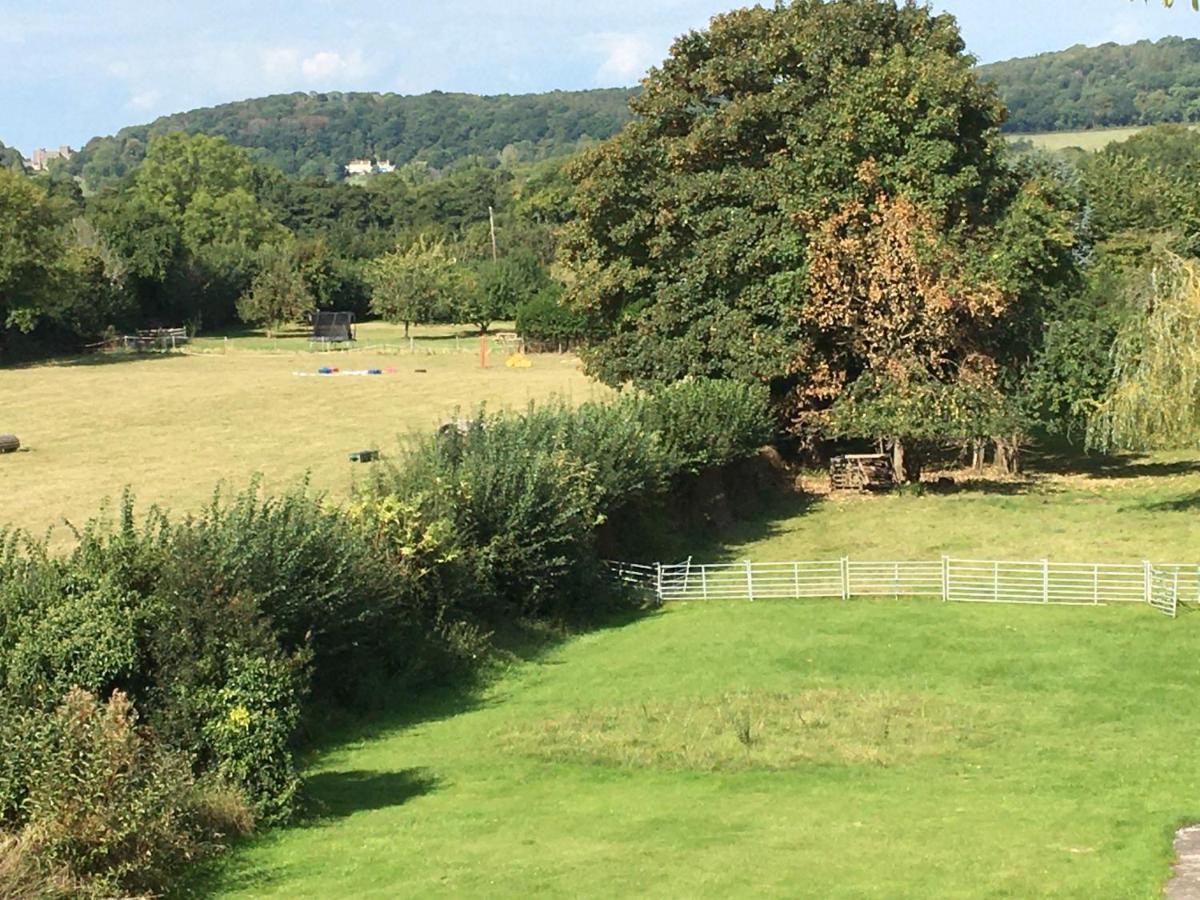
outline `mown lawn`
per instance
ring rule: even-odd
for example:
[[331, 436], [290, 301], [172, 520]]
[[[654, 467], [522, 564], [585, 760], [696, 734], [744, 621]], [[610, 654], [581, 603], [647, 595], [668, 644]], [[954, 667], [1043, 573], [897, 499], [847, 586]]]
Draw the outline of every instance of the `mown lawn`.
[[[308, 784], [324, 813], [252, 843], [227, 859], [205, 888], [223, 896], [482, 896], [1156, 897], [1169, 873], [1172, 830], [1181, 821], [1200, 818], [1200, 761], [1191, 750], [1200, 738], [1195, 681], [1200, 650], [1200, 616], [1188, 609], [1174, 622], [1142, 606], [1085, 608], [946, 605], [935, 601], [827, 601], [681, 603], [626, 624], [567, 640], [539, 658], [511, 666], [476, 697], [447, 696], [375, 723], [314, 760]], [[709, 550], [715, 558], [912, 558], [967, 551], [1010, 558], [1197, 560], [1200, 463], [1192, 453], [1098, 463], [1042, 458], [1041, 473], [1024, 482], [980, 482], [943, 495], [794, 499]]]
[[[783, 500], [773, 514], [739, 525], [725, 540], [697, 551], [704, 559], [815, 560], [846, 556], [868, 560], [938, 559], [942, 554], [989, 559], [1037, 560], [1047, 557], [1060, 562], [1200, 562], [1200, 453], [1184, 452], [1085, 458], [1029, 451], [1029, 473], [1018, 480], [974, 479], [962, 472], [953, 473], [958, 483], [940, 491], [930, 486], [923, 495], [893, 493], [888, 495], [818, 494], [828, 482], [824, 473], [812, 473], [805, 480], [811, 490], [809, 496]], [[675, 553], [684, 553], [687, 542], [679, 541]]]
[[378, 734], [329, 751], [312, 768], [309, 785], [325, 812], [297, 828], [276, 832], [235, 854], [210, 888], [222, 896], [541, 896], [1155, 897], [1168, 874], [1172, 826], [1200, 813], [1200, 761], [1191, 750], [1200, 738], [1194, 681], [1200, 639], [1200, 616], [1171, 621], [1144, 608], [975, 607], [928, 602], [776, 602], [676, 605], [629, 625], [576, 638], [538, 660], [515, 666], [472, 703], [450, 697], [425, 709], [426, 718], [382, 723]]
[[[494, 347], [485, 370], [479, 367], [478, 339], [460, 339], [458, 350], [453, 329], [417, 328], [414, 354], [405, 348], [309, 353], [302, 338], [282, 338], [279, 351], [271, 351], [272, 340], [252, 335], [201, 339], [183, 354], [103, 355], [0, 370], [0, 433], [16, 433], [24, 451], [0, 456], [0, 525], [15, 525], [39, 532], [66, 519], [78, 523], [95, 514], [103, 497], [116, 497], [129, 484], [141, 501], [187, 511], [206, 503], [218, 481], [239, 489], [258, 471], [273, 492], [295, 483], [308, 474], [315, 488], [343, 498], [364, 469], [347, 461], [349, 452], [365, 448], [394, 449], [403, 433], [434, 428], [456, 408], [521, 406], [556, 394], [579, 402], [604, 393], [582, 373], [575, 356], [534, 354], [531, 369], [507, 368], [502, 349]], [[395, 341], [403, 329], [379, 323], [359, 327], [359, 343], [376, 347]], [[312, 372], [324, 365], [348, 369], [393, 369], [385, 375], [356, 377], [298, 377], [294, 371]], [[60, 527], [60, 543], [70, 535]]]

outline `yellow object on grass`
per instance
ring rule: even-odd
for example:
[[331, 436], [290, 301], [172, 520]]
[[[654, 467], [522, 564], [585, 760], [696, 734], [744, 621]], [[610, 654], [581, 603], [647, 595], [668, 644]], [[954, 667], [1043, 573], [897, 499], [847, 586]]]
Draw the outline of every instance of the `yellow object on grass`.
[[510, 368], [530, 368], [533, 364], [523, 353], [515, 352], [506, 359], [505, 365]]

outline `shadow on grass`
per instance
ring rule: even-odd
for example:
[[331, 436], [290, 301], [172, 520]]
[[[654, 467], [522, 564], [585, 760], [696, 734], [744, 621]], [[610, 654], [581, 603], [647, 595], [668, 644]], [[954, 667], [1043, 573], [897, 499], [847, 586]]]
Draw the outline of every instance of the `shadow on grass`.
[[691, 539], [692, 555], [697, 562], [730, 562], [736, 556], [730, 547], [761, 541], [793, 531], [795, 527], [794, 519], [809, 513], [826, 499], [820, 495], [790, 491], [783, 491], [765, 500], [753, 513], [743, 513], [719, 527], [685, 535]]
[[327, 821], [346, 817], [358, 812], [382, 809], [401, 805], [410, 799], [430, 793], [438, 787], [440, 780], [431, 772], [421, 767], [391, 772], [354, 770], [320, 772], [305, 778], [302, 788], [304, 797], [302, 810], [295, 823], [300, 826], [315, 826]]
[[959, 478], [950, 483], [936, 482], [938, 481], [924, 483], [925, 493], [935, 496], [972, 493], [999, 496], [1019, 496], [1031, 493], [1046, 493], [1057, 489], [1038, 481], [1028, 478], [990, 478], [985, 474], [973, 474], [964, 478]]
[[1153, 512], [1188, 512], [1200, 510], [1200, 490], [1173, 499], [1144, 504], [1138, 507], [1143, 510]]
[[[384, 809], [402, 805], [410, 800], [435, 791], [441, 782], [427, 769], [414, 768], [389, 772], [356, 770], [320, 772], [305, 778], [302, 788], [303, 806], [290, 828], [317, 828], [359, 812]], [[244, 859], [236, 853], [215, 856], [198, 863], [174, 896], [199, 899], [217, 893], [255, 891], [266, 889], [292, 876], [285, 865], [265, 866]], [[270, 841], [270, 831], [263, 838]]]
[[1158, 477], [1193, 474], [1200, 474], [1200, 460], [1190, 459], [1165, 462], [1152, 460], [1147, 454], [1131, 453], [1108, 455], [1089, 455], [1081, 453], [1054, 449], [1050, 450], [1030, 451], [1028, 455], [1031, 465], [1036, 471], [1058, 475], [1073, 475], [1094, 478], [1114, 479], [1123, 478]]
[[16, 361], [0, 365], [0, 370], [29, 369], [43, 367], [68, 368], [81, 367], [96, 367], [183, 358], [184, 353], [167, 350], [150, 350], [141, 352], [130, 351], [99, 352], [76, 356], [54, 357]]
[[303, 725], [301, 769], [312, 766], [327, 753], [349, 744], [377, 740], [424, 723], [449, 719], [501, 703], [505, 699], [493, 689], [506, 670], [521, 665], [559, 665], [551, 655], [565, 641], [578, 634], [620, 628], [653, 614], [654, 610], [636, 607], [629, 598], [622, 598], [625, 605], [597, 614], [591, 618], [553, 625], [538, 622], [510, 623], [498, 627], [491, 633], [489, 657], [479, 670], [444, 675], [437, 679], [418, 682], [382, 679], [348, 706], [317, 703]]

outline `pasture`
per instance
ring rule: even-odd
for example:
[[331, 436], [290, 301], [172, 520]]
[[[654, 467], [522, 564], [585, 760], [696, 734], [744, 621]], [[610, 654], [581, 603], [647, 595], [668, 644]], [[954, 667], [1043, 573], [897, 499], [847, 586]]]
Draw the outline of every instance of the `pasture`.
[[[303, 337], [264, 338], [256, 335], [199, 339], [183, 353], [97, 356], [0, 370], [0, 433], [16, 433], [25, 450], [0, 456], [0, 522], [40, 532], [67, 519], [78, 524], [96, 513], [103, 498], [115, 498], [129, 484], [141, 501], [184, 511], [204, 504], [219, 481], [238, 490], [256, 473], [262, 473], [266, 487], [276, 491], [309, 475], [314, 489], [345, 497], [362, 469], [347, 461], [348, 452], [366, 448], [392, 449], [410, 429], [430, 430], [457, 408], [520, 406], [556, 394], [581, 402], [604, 391], [584, 376], [574, 355], [537, 354], [530, 369], [506, 368], [504, 351], [494, 342], [486, 370], [479, 367], [478, 339], [443, 327], [415, 327], [412, 353], [399, 327], [373, 323], [359, 326], [358, 343], [370, 349], [341, 352], [310, 352]], [[344, 369], [395, 368], [394, 374], [358, 377], [298, 377], [296, 371], [314, 372], [319, 365]]]
[[[854, 600], [683, 603], [516, 658], [478, 692], [446, 693], [348, 732], [313, 758], [307, 782], [314, 809], [300, 826], [266, 835], [223, 862], [205, 887], [224, 897], [433, 896], [513, 896], [1156, 897], [1168, 875], [1173, 827], [1200, 814], [1200, 764], [1190, 749], [1200, 737], [1192, 679], [1200, 643], [1200, 617], [1187, 610], [1174, 622], [1143, 607], [1052, 608]], [[1178, 454], [1083, 465], [1043, 456], [1040, 475], [1014, 482], [977, 482], [947, 495], [792, 498], [707, 549], [715, 558], [772, 560], [842, 555], [916, 557], [946, 548], [987, 548], [998, 557], [1197, 558], [1200, 459]]]
[[1086, 129], [1075, 131], [1062, 131], [1035, 133], [1010, 133], [1005, 135], [1009, 141], [1029, 141], [1035, 147], [1043, 150], [1054, 151], [1077, 147], [1087, 152], [1094, 152], [1102, 149], [1112, 143], [1126, 140], [1143, 129], [1136, 127]]

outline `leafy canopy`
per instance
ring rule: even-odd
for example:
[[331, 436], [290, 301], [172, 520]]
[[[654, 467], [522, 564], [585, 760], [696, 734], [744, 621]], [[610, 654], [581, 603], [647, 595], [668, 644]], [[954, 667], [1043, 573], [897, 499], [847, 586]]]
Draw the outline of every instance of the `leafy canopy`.
[[260, 267], [247, 290], [237, 301], [237, 312], [242, 321], [263, 326], [271, 336], [287, 324], [301, 321], [317, 307], [297, 259], [295, 249], [287, 245], [269, 245], [260, 252]]
[[373, 260], [366, 266], [365, 276], [371, 290], [370, 310], [391, 322], [403, 322], [408, 330], [409, 324], [430, 322], [442, 317], [452, 306], [460, 288], [460, 273], [456, 266], [457, 261], [448, 251], [443, 241], [432, 241], [421, 235], [408, 249], [397, 249]]
[[1022, 362], [1044, 287], [1071, 271], [1072, 213], [1042, 172], [1016, 169], [1005, 160], [998, 131], [1004, 113], [992, 90], [976, 78], [952, 17], [884, 0], [798, 0], [786, 5], [738, 10], [712, 19], [709, 29], [679, 38], [661, 67], [651, 71], [633, 105], [635, 121], [574, 165], [576, 218], [564, 229], [563, 256], [572, 277], [566, 302], [589, 318], [589, 331], [600, 336], [584, 356], [591, 371], [610, 383], [673, 381], [692, 375], [766, 382], [798, 423], [825, 409], [864, 372], [882, 386], [957, 381], [964, 366], [999, 377]]
[[0, 168], [0, 334], [9, 327], [28, 332], [55, 301], [62, 273], [61, 266], [65, 249], [62, 231], [63, 213], [40, 185], [9, 169]]

